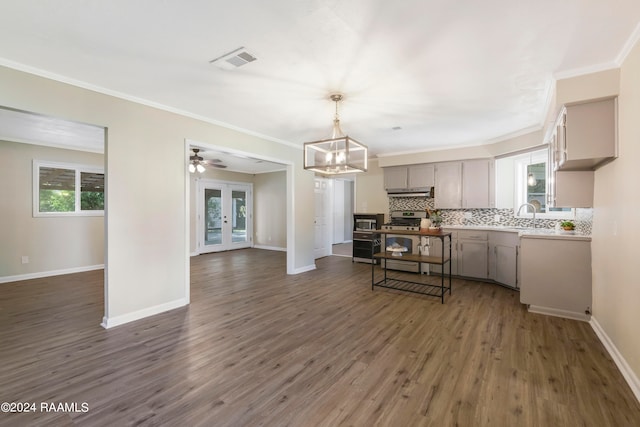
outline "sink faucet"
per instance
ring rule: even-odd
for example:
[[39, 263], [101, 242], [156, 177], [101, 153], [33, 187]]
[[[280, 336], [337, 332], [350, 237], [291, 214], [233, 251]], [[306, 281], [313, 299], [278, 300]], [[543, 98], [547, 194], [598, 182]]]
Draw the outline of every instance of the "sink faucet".
[[523, 207], [531, 207], [533, 214], [533, 227], [535, 230], [536, 226], [536, 219], [535, 214], [536, 216], [536, 210], [535, 206], [530, 203], [524, 203], [519, 207], [516, 215], [520, 215], [520, 211], [521, 211]]

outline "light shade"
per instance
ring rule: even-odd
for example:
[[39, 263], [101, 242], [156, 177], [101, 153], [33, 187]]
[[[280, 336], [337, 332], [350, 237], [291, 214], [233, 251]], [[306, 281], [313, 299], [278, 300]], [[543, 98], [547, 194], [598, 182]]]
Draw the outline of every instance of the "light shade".
[[367, 171], [368, 150], [366, 146], [347, 136], [304, 143], [304, 169], [310, 170], [324, 174], [342, 174]]
[[368, 151], [367, 146], [351, 138], [343, 133], [340, 127], [340, 122], [338, 114], [338, 104], [343, 98], [343, 94], [331, 94], [330, 99], [335, 102], [335, 117], [333, 123], [333, 132], [331, 138], [317, 141], [304, 143], [304, 169], [311, 170], [323, 174], [328, 174], [333, 175], [367, 171]]
[[528, 178], [527, 180], [528, 186], [534, 186], [537, 184], [537, 180], [532, 172], [528, 174]]

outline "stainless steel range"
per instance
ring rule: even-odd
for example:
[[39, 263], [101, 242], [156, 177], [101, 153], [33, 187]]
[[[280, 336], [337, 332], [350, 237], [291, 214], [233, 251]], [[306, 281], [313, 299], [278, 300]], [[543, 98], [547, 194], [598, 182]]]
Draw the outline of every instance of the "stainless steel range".
[[[425, 211], [393, 211], [391, 214], [391, 221], [382, 226], [382, 230], [398, 230], [419, 231], [421, 219], [427, 216]], [[408, 248], [405, 254], [420, 253], [420, 251], [428, 250], [428, 246], [420, 246], [420, 236], [410, 236], [387, 234], [384, 249], [396, 243], [399, 245]], [[428, 264], [423, 264], [422, 269], [419, 262], [396, 261], [392, 260], [385, 260], [386, 268], [390, 269], [413, 272], [423, 272], [425, 273], [429, 271]]]

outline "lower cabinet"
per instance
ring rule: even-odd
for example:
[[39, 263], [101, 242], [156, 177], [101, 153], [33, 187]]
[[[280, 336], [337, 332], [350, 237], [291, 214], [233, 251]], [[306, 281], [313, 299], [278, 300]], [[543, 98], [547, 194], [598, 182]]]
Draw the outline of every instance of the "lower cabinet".
[[517, 233], [507, 232], [491, 232], [489, 235], [489, 278], [501, 284], [514, 288], [518, 288], [518, 268], [517, 270], [519, 237]]
[[521, 303], [529, 305], [529, 311], [582, 320], [590, 320], [592, 301], [591, 243], [589, 240], [568, 238], [562, 239], [540, 238], [522, 236], [520, 242], [521, 248], [520, 252], [522, 269], [521, 275], [520, 298]]
[[484, 231], [478, 231], [460, 230], [458, 233], [458, 275], [471, 278], [488, 279], [488, 232]]
[[[492, 281], [513, 288], [518, 288], [518, 256], [519, 236], [517, 232], [461, 230], [449, 229], [443, 231], [452, 232], [452, 255], [451, 259], [452, 275], [468, 278]], [[430, 239], [430, 251], [440, 252], [441, 248], [439, 239]], [[436, 274], [441, 274], [441, 266], [429, 265], [429, 271]], [[448, 273], [448, 268], [444, 273]]]
[[[458, 275], [458, 262], [457, 239], [458, 232], [456, 230], [446, 229], [442, 230], [446, 232], [451, 232], [451, 259], [450, 263], [451, 269], [451, 273], [454, 277]], [[441, 253], [442, 243], [441, 239], [437, 238], [428, 238], [429, 244], [429, 253], [434, 254]], [[429, 272], [440, 274], [442, 270], [442, 265], [429, 264], [428, 266]], [[449, 264], [445, 268], [445, 274], [449, 274]], [[445, 247], [445, 253], [449, 252], [449, 246]], [[449, 244], [449, 242], [445, 241], [445, 245]], [[423, 271], [427, 271], [425, 268]]]

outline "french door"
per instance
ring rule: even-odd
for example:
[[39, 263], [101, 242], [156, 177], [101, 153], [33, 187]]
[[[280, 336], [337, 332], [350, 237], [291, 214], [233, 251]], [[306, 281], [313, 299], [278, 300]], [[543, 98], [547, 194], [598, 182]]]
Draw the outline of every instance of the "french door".
[[198, 203], [198, 245], [199, 253], [204, 253], [251, 247], [252, 243], [252, 184], [236, 183], [208, 180], [199, 180]]

